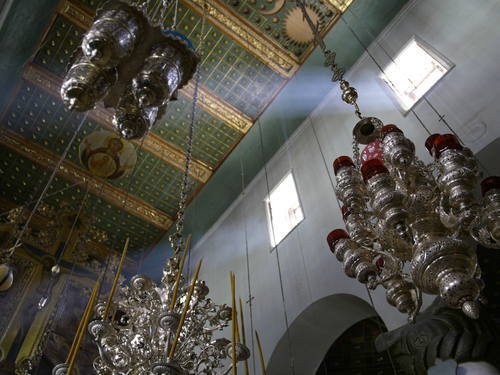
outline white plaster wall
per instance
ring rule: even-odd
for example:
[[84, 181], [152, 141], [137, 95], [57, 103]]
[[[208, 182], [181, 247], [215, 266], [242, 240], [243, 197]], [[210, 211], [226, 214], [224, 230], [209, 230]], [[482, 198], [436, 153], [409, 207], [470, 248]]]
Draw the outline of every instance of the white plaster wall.
[[[356, 121], [351, 107], [341, 102], [337, 85], [332, 85], [332, 91], [268, 164], [266, 170], [260, 173], [191, 252], [190, 269], [201, 256], [204, 260], [201, 276], [211, 288], [211, 297], [220, 303], [230, 301], [228, 276], [230, 269], [237, 275], [237, 293], [247, 301], [250, 289], [253, 298], [252, 325], [260, 334], [267, 362], [276, 344], [286, 331], [284, 305], [289, 325], [310, 304], [326, 296], [339, 293], [352, 294], [369, 302], [365, 288], [360, 283], [345, 276], [339, 263], [329, 251], [325, 239], [330, 230], [343, 226], [333, 191], [331, 163], [338, 156], [351, 153], [351, 129]], [[500, 3], [495, 0], [421, 0], [410, 2], [370, 48], [378, 60], [387, 63], [388, 59], [381, 50], [381, 45], [393, 55], [414, 33], [430, 44], [457, 65], [429, 94], [428, 98], [472, 149], [477, 152], [500, 135], [499, 115], [500, 83], [500, 27], [497, 23], [500, 18]], [[386, 123], [395, 123], [416, 143], [419, 157], [427, 162], [429, 158], [423, 144], [428, 134], [413, 114], [403, 117], [387, 90], [377, 77], [379, 71], [366, 53], [349, 72], [347, 78], [358, 90], [360, 96], [359, 103], [364, 113], [379, 117]], [[269, 186], [273, 187], [291, 169], [294, 173], [305, 219], [278, 247], [283, 290], [281, 290], [276, 252], [271, 252], [264, 201], [268, 192], [266, 173]], [[402, 325], [407, 319], [385, 302], [384, 291], [379, 287], [373, 294], [375, 307], [389, 329]], [[450, 132], [424, 101], [414, 109], [431, 132]], [[247, 335], [250, 335], [251, 322], [248, 304], [244, 305]], [[248, 157], [260, 157], [258, 151]]]

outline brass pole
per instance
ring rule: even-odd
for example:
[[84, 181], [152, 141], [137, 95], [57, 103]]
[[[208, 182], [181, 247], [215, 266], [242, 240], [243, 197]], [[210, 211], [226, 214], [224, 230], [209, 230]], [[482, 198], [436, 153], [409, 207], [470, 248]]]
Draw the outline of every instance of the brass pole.
[[129, 242], [129, 238], [127, 238], [123, 249], [122, 254], [119, 265], [115, 274], [115, 276], [110, 293], [108, 297], [108, 298], [102, 319], [103, 319], [104, 322], [107, 318], [110, 307], [116, 288], [124, 261], [126, 253], [128, 248]]
[[191, 235], [189, 235], [186, 241], [183, 254], [176, 277], [173, 293], [170, 305], [170, 311], [174, 311], [175, 304], [177, 297], [180, 280], [182, 273], [186, 257], [188, 250], [191, 237]]
[[[242, 342], [245, 346], [246, 344], [245, 326], [244, 323], [244, 314], [243, 312], [242, 301], [240, 297], [239, 300], [240, 313], [241, 327], [241, 334]], [[245, 360], [244, 363], [245, 375], [248, 375], [249, 373], [248, 360]]]
[[194, 277], [186, 299], [177, 329], [175, 337], [168, 357], [171, 358], [174, 356], [176, 347], [179, 339], [180, 335], [189, 306], [199, 273], [202, 263], [201, 259], [198, 263]]
[[260, 341], [259, 336], [257, 331], [255, 331], [256, 338], [259, 352], [260, 362], [262, 375], [266, 375], [266, 370], [263, 355], [262, 347]]
[[98, 279], [95, 285], [88, 303], [89, 308], [87, 309], [86, 314], [83, 318], [83, 324], [82, 328], [79, 333], [78, 337], [76, 341], [74, 350], [71, 357], [69, 359], [67, 375], [71, 375], [76, 359], [78, 352], [80, 346], [84, 336], [85, 336], [86, 331], [85, 327], [87, 327], [94, 305], [97, 295], [98, 290], [100, 285], [100, 280]]

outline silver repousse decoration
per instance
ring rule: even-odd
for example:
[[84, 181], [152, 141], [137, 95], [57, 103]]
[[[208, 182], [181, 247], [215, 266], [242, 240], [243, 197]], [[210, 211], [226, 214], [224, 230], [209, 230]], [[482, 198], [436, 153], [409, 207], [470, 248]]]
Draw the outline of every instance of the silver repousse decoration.
[[[175, 31], [163, 31], [159, 21], [154, 22], [148, 12], [149, 2], [145, 1], [128, 4], [124, 1], [113, 0], [105, 3], [97, 12], [92, 25], [84, 36], [80, 47], [76, 50], [61, 88], [61, 95], [66, 106], [71, 110], [84, 111], [92, 109], [101, 99], [105, 107], [115, 109], [113, 124], [119, 134], [128, 139], [142, 138], [163, 115], [170, 100], [175, 100], [178, 90], [188, 83], [196, 69], [199, 59], [190, 42], [181, 34]], [[156, 8], [161, 20], [171, 2], [162, 1]]]
[[[179, 259], [175, 257], [168, 260], [161, 283], [157, 284], [145, 275], [137, 275], [132, 278], [129, 286], [121, 288], [120, 294], [110, 310], [107, 319], [103, 316], [105, 308], [104, 304], [97, 304], [96, 309], [98, 319], [91, 321], [88, 329], [99, 349], [99, 357], [94, 360], [94, 367], [98, 375], [119, 374], [162, 374], [175, 375], [202, 374], [209, 375], [221, 373], [227, 359], [231, 357], [231, 342], [224, 338], [214, 339], [213, 334], [227, 326], [231, 319], [232, 309], [226, 305], [217, 305], [207, 297], [209, 290], [204, 281], [197, 280], [177, 345], [177, 349], [173, 357], [168, 357], [179, 323], [182, 310], [188, 297], [188, 287], [181, 288], [173, 309], [170, 308], [176, 277], [179, 267]], [[245, 346], [237, 343], [237, 361], [244, 360], [251, 355]]]
[[[431, 135], [425, 143], [434, 160], [433, 164], [425, 165], [415, 155], [415, 145], [394, 124], [382, 127], [374, 126], [370, 143], [356, 160], [343, 156], [335, 160], [334, 167], [337, 182], [336, 195], [343, 204], [342, 211], [347, 230], [337, 229], [330, 233], [327, 240], [338, 260], [343, 262], [345, 273], [372, 288], [381, 285], [385, 288], [388, 302], [413, 320], [421, 305], [421, 292], [440, 296], [443, 302], [453, 308], [461, 309], [469, 318], [478, 318], [480, 302], [484, 301], [480, 293], [484, 287], [475, 251], [471, 243], [473, 238], [485, 247], [500, 248], [499, 234], [500, 226], [500, 177], [489, 177], [480, 184], [484, 197], [482, 203], [478, 198], [480, 173], [473, 155], [470, 150], [462, 146], [454, 134]], [[359, 143], [360, 131], [354, 128], [355, 149]]]

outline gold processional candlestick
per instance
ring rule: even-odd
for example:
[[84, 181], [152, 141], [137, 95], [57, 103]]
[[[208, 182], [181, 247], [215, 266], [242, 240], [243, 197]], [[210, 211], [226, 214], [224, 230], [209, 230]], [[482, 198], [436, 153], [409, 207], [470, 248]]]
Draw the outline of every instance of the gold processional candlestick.
[[[245, 333], [244, 316], [241, 297], [240, 299], [239, 297], [240, 318], [241, 322], [241, 334], [242, 342], [246, 347], [246, 337]], [[247, 358], [244, 362], [245, 375], [248, 375], [249, 373], [248, 360]]]
[[255, 331], [255, 334], [259, 352], [260, 363], [261, 367], [261, 371], [262, 375], [266, 375], [266, 370], [264, 361], [262, 348], [259, 336], [257, 331]]
[[119, 278], [123, 265], [128, 247], [129, 243], [129, 238], [127, 238], [123, 249], [119, 265], [116, 271], [115, 276], [107, 302], [105, 308], [104, 313], [102, 318], [104, 322], [107, 318], [111, 303], [115, 293]]
[[76, 359], [80, 345], [86, 332], [86, 328], [90, 319], [92, 312], [97, 296], [100, 285], [100, 280], [98, 279], [95, 284], [88, 302], [81, 319], [66, 361], [68, 365], [67, 375], [71, 375]]
[[170, 311], [174, 311], [175, 303], [177, 298], [178, 290], [185, 262], [186, 257], [188, 250], [191, 237], [191, 235], [189, 235], [186, 241], [183, 254], [176, 277], [171, 301], [170, 306]]
[[186, 299], [180, 319], [178, 327], [176, 333], [168, 358], [173, 358], [178, 342], [180, 335], [188, 310], [190, 306], [190, 302], [194, 291], [202, 263], [202, 259], [198, 263], [195, 274]]

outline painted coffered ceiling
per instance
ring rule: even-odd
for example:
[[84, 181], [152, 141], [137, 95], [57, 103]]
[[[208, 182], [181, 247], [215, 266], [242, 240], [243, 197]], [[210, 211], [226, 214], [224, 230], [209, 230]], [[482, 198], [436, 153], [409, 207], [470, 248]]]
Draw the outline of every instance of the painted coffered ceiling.
[[[178, 100], [170, 103], [166, 115], [145, 139], [135, 142], [138, 152], [138, 167], [132, 175], [115, 180], [104, 180], [90, 174], [79, 162], [78, 147], [84, 137], [97, 129], [111, 129], [111, 114], [101, 106], [85, 114], [68, 111], [60, 100], [59, 89], [70, 57], [92, 20], [94, 13], [102, 2], [97, 0], [44, 0], [43, 5], [33, 6], [32, 13], [18, 4], [12, 7], [11, 24], [17, 19], [16, 28], [3, 36], [19, 51], [7, 51], [13, 54], [11, 72], [20, 72], [19, 76], [4, 77], [16, 82], [3, 93], [0, 127], [0, 196], [11, 205], [22, 205], [38, 197], [79, 124], [83, 125], [47, 193], [45, 203], [55, 207], [69, 201], [77, 206], [87, 192], [96, 217], [96, 227], [109, 235], [104, 246], [117, 248], [130, 235], [132, 254], [139, 256], [139, 249], [144, 249], [159, 241], [171, 227], [176, 213], [188, 135], [194, 84], [190, 84], [181, 91]], [[312, 50], [312, 37], [293, 2], [282, 0], [179, 0], [177, 30], [183, 33], [196, 45], [204, 38], [203, 58], [199, 69], [201, 73], [193, 155], [194, 159], [189, 178], [189, 201], [198, 194], [305, 60]], [[308, 5], [308, 11], [325, 35], [353, 0], [318, 0]], [[174, 7], [170, 8], [165, 21], [166, 28], [173, 23]], [[206, 23], [202, 34], [202, 10], [206, 3]], [[7, 61], [0, 72], [7, 76], [9, 69]], [[37, 25], [22, 21], [23, 11], [27, 21], [39, 20]], [[22, 54], [32, 56], [22, 60]]]

